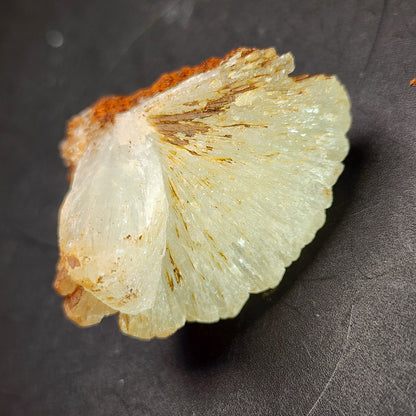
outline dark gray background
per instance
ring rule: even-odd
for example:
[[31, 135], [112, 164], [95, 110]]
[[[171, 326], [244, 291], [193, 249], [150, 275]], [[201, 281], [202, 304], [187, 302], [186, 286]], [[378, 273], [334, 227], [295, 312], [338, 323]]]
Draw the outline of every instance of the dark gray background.
[[[416, 415], [415, 241], [416, 89], [408, 84], [416, 75], [416, 2], [394, 0], [332, 1], [328, 0], [256, 1], [229, 0], [123, 1], [85, 0], [3, 0], [0, 4], [0, 168], [0, 415]], [[274, 291], [252, 297], [238, 318], [211, 325], [190, 324], [168, 339], [143, 342], [120, 335], [114, 318], [105, 319], [101, 325], [81, 330], [63, 317], [60, 298], [51, 288], [57, 256], [56, 221], [59, 204], [67, 189], [66, 174], [56, 149], [64, 134], [66, 120], [104, 94], [128, 93], [148, 85], [162, 73], [224, 54], [237, 46], [274, 47], [280, 52], [293, 51], [297, 65], [296, 73], [337, 73], [352, 97], [353, 124], [349, 134], [351, 146], [344, 173], [335, 187], [335, 199], [325, 226], [288, 271], [282, 285]], [[63, 45], [57, 47], [51, 29], [63, 34]]]

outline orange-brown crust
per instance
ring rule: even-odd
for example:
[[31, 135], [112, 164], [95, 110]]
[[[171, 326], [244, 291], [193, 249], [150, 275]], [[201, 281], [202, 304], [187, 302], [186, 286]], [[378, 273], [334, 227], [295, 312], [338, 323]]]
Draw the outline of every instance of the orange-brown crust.
[[171, 73], [163, 74], [152, 86], [138, 91], [129, 96], [116, 96], [104, 97], [98, 100], [93, 106], [82, 113], [72, 118], [67, 125], [67, 134], [65, 139], [61, 145], [61, 155], [69, 169], [68, 179], [71, 184], [75, 167], [80, 157], [84, 151], [92, 137], [99, 131], [113, 122], [116, 114], [127, 111], [132, 107], [144, 100], [175, 86], [193, 75], [206, 72], [210, 70], [214, 69], [240, 51], [243, 57], [251, 53], [256, 49], [237, 48], [221, 58], [214, 57], [208, 59], [198, 66], [192, 67], [184, 67], [177, 71]]
[[[164, 91], [175, 86], [179, 83], [192, 76], [199, 73], [203, 73], [209, 70], [215, 69], [220, 63], [225, 61], [244, 48], [237, 48], [221, 58], [213, 57], [208, 59], [199, 65], [192, 67], [184, 67], [177, 71], [169, 73], [163, 74], [153, 85], [148, 88], [140, 90], [129, 96], [120, 96], [104, 97], [97, 101], [92, 108], [93, 114], [91, 120], [92, 123], [98, 123], [101, 127], [108, 122], [113, 121], [115, 115], [128, 110], [132, 107], [136, 105], [142, 100]], [[249, 49], [244, 51], [247, 54], [254, 49]]]

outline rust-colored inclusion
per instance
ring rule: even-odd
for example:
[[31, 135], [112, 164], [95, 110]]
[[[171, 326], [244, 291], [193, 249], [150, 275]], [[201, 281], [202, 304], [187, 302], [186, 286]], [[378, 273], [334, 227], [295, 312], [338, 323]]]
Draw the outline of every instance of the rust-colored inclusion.
[[[97, 101], [92, 108], [93, 112], [91, 123], [98, 123], [101, 127], [105, 124], [113, 121], [116, 114], [127, 111], [132, 107], [136, 105], [142, 100], [164, 91], [175, 86], [186, 79], [196, 74], [205, 72], [215, 68], [222, 62], [226, 61], [232, 56], [244, 48], [237, 48], [221, 58], [213, 57], [208, 59], [198, 66], [190, 67], [184, 67], [180, 70], [169, 73], [163, 74], [153, 85], [148, 88], [140, 90], [129, 96], [118, 96], [104, 97]], [[252, 51], [250, 49], [243, 52]]]

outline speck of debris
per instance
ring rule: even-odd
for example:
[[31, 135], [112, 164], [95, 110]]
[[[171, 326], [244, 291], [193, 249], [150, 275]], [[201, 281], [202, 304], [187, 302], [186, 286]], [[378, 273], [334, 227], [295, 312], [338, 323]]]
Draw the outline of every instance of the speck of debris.
[[410, 86], [416, 86], [416, 78], [413, 78], [409, 83]]

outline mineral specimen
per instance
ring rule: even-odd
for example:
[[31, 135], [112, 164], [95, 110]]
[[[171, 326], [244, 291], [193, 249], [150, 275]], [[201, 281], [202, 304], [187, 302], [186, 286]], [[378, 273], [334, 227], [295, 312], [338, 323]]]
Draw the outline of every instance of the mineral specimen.
[[240, 48], [221, 59], [211, 58], [199, 66], [164, 75], [151, 87], [127, 97], [104, 98], [69, 121], [66, 141], [62, 144], [62, 155], [70, 170], [71, 186], [61, 208], [59, 220], [60, 259], [55, 284], [56, 290], [65, 297], [64, 308], [67, 316], [82, 326], [96, 324], [106, 315], [118, 313], [121, 331], [139, 338], [166, 337], [189, 321], [212, 322], [237, 315], [251, 293], [257, 293], [277, 286], [286, 268], [298, 257], [302, 248], [311, 241], [325, 219], [325, 211], [332, 203], [331, 188], [343, 169], [342, 161], [349, 150], [345, 135], [350, 125], [349, 102], [346, 92], [335, 76], [287, 76], [295, 69], [292, 54], [277, 55], [274, 49], [259, 50]]

